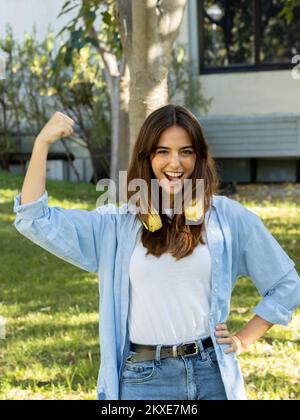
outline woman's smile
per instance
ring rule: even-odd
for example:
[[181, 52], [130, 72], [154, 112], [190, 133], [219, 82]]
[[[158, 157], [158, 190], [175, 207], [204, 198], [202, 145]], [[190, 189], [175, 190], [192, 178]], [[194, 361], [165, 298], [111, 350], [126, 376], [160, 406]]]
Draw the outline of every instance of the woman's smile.
[[179, 126], [174, 126], [165, 130], [161, 135], [153, 156], [151, 161], [153, 173], [158, 180], [163, 190], [172, 196], [181, 190], [184, 180], [190, 178], [194, 170], [196, 162], [196, 156], [192, 142], [188, 134], [185, 129]]

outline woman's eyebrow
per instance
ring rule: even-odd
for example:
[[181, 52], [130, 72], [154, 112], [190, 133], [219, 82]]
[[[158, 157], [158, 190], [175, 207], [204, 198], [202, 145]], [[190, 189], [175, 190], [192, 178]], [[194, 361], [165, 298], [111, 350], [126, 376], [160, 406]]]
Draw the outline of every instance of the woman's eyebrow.
[[[157, 146], [156, 149], [165, 149], [169, 150], [171, 148], [164, 146]], [[182, 150], [188, 148], [193, 148], [193, 146], [189, 145], [187, 146], [182, 147], [178, 150]]]

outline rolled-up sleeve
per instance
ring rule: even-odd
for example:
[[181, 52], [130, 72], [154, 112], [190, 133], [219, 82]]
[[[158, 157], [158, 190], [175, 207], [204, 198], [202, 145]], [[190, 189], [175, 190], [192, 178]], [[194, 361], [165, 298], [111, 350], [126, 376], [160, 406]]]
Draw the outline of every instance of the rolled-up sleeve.
[[293, 312], [300, 303], [300, 279], [294, 267], [276, 284], [267, 292], [263, 298], [254, 309], [254, 312], [262, 318], [274, 324], [288, 325], [292, 318]]
[[109, 214], [105, 215], [101, 214], [101, 208], [93, 211], [64, 209], [59, 207], [48, 207], [48, 194], [46, 190], [45, 193], [37, 200], [31, 203], [21, 204], [21, 194], [17, 195], [14, 202], [14, 210], [16, 217], [14, 224], [17, 230], [28, 239], [60, 258], [90, 272], [97, 272], [98, 268], [101, 249], [101, 241], [103, 243], [104, 231], [107, 230], [105, 225], [111, 221], [113, 224], [113, 219], [109, 219]]
[[300, 303], [300, 280], [294, 263], [264, 225], [260, 218], [252, 213], [250, 231], [246, 245], [240, 254], [239, 269], [240, 274], [244, 274], [250, 276], [263, 298], [254, 309], [254, 312], [262, 318], [273, 324], [287, 325], [291, 321], [293, 312]]

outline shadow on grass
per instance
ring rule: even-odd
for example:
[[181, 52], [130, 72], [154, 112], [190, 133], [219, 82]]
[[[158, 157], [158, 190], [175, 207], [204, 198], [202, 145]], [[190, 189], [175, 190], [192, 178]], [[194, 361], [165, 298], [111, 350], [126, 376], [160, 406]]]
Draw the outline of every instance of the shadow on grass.
[[[7, 334], [7, 340], [11, 346], [19, 342], [23, 342], [27, 339], [30, 340], [40, 338], [46, 340], [38, 346], [48, 346], [47, 340], [55, 339], [55, 337], [63, 343], [64, 341], [64, 337], [69, 337], [69, 334], [74, 337], [75, 332], [77, 338], [80, 334], [89, 335], [91, 341], [98, 340], [98, 321], [82, 321], [78, 320], [78, 325], [71, 325], [67, 320], [59, 321], [55, 319], [55, 316], [59, 316], [61, 314], [52, 314], [44, 318], [51, 317], [51, 320], [36, 321], [30, 324], [26, 323], [26, 319], [18, 324], [14, 323], [14, 331], [8, 329]], [[66, 339], [66, 343], [70, 343], [70, 338]], [[68, 314], [63, 314], [66, 319]], [[76, 340], [75, 342], [72, 344], [76, 344]]]
[[39, 380], [32, 378], [23, 379], [11, 378], [10, 385], [12, 387], [25, 390], [31, 389], [37, 392], [53, 391], [53, 388], [59, 389], [63, 387], [65, 391], [68, 390], [78, 391], [79, 386], [81, 391], [90, 391], [91, 387], [96, 387], [97, 376], [98, 374], [98, 370], [97, 366], [93, 365], [89, 365], [87, 361], [81, 368], [79, 368], [74, 366], [74, 371], [67, 376], [61, 373], [56, 374], [54, 379], [48, 380]]

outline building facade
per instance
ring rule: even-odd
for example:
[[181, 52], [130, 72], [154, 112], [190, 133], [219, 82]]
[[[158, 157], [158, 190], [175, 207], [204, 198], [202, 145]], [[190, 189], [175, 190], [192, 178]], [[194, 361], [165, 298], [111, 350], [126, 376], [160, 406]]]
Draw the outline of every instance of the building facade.
[[295, 66], [300, 60], [300, 33], [299, 29], [300, 15], [300, 7], [294, 9], [294, 18], [289, 25], [281, 13], [287, 2], [278, 0], [217, 1], [203, 0], [189, 0], [183, 30], [184, 36], [188, 43], [190, 55], [195, 61], [205, 96], [214, 99], [206, 116], [198, 115], [203, 125], [212, 153], [218, 162], [223, 181], [250, 182], [300, 182], [300, 74], [295, 78]]

